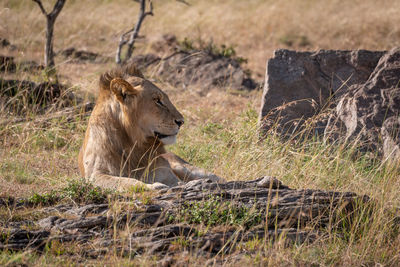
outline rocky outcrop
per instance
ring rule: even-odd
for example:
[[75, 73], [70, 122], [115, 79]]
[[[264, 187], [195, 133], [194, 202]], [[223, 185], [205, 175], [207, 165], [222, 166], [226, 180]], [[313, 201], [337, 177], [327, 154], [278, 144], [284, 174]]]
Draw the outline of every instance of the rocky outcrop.
[[201, 92], [206, 92], [210, 89], [215, 88], [221, 88], [235, 90], [252, 90], [258, 87], [255, 81], [251, 79], [250, 75], [241, 67], [241, 59], [234, 56], [234, 50], [231, 50], [229, 55], [222, 50], [221, 51], [211, 44], [209, 47], [201, 48], [194, 48], [191, 43], [184, 45], [177, 41], [175, 36], [167, 35], [160, 40], [155, 41], [152, 46], [154, 53], [139, 55], [132, 58], [131, 62], [135, 64], [141, 69], [148, 72], [153, 75], [158, 79], [165, 81], [178, 88], [191, 89]]
[[[281, 117], [279, 113], [284, 109], [284, 114], [291, 113], [288, 120], [283, 115], [283, 121], [279, 125], [286, 131], [294, 129], [299, 129], [302, 122], [307, 119], [340, 100], [342, 95], [346, 93], [351, 85], [363, 83], [367, 80], [384, 52], [359, 50], [355, 51], [327, 50], [322, 50], [315, 52], [301, 52], [286, 50], [276, 50], [273, 58], [268, 61], [260, 114], [261, 126], [265, 132]], [[285, 107], [282, 105], [289, 105], [295, 108]]]
[[275, 134], [284, 135], [289, 137], [298, 133], [303, 129], [304, 124], [308, 118], [312, 117], [319, 113], [320, 109], [320, 105], [313, 99], [301, 99], [282, 104], [281, 106], [276, 107], [269, 111], [268, 115], [263, 118], [261, 122], [264, 133], [268, 130], [273, 130]]
[[162, 58], [154, 54], [149, 54], [137, 56], [132, 59], [132, 62], [136, 64], [140, 69], [149, 70], [157, 77], [167, 82], [176, 87], [187, 89], [201, 89], [201, 91], [206, 91], [213, 88], [223, 88], [237, 90], [251, 90], [257, 87], [256, 83], [248, 76], [235, 59], [219, 56], [215, 56], [203, 51], [178, 51], [166, 57]]
[[346, 94], [342, 96], [331, 118], [332, 123], [328, 124], [326, 132], [332, 135], [332, 133], [343, 136], [347, 140], [359, 140], [361, 147], [386, 155], [387, 157], [398, 156], [399, 152], [400, 138], [399, 134], [400, 98], [400, 49], [398, 48], [389, 52], [382, 57], [373, 72], [365, 83], [353, 85]]
[[[341, 227], [343, 223], [335, 224], [336, 217], [342, 222], [344, 218], [351, 220], [359, 210], [365, 211], [366, 205], [371, 202], [367, 196], [359, 196], [350, 192], [333, 192], [307, 189], [297, 190], [289, 188], [273, 177], [264, 177], [251, 181], [234, 181], [220, 184], [207, 180], [196, 180], [183, 185], [160, 191], [152, 198], [143, 200], [121, 199], [111, 205], [110, 203], [84, 205], [62, 204], [42, 209], [42, 213], [49, 214], [40, 219], [35, 220], [0, 222], [0, 249], [18, 250], [31, 249], [42, 249], [51, 241], [66, 242], [79, 242], [85, 257], [100, 257], [111, 248], [133, 255], [173, 256], [184, 251], [191, 251], [197, 255], [214, 256], [221, 253], [226, 255], [234, 252], [240, 243], [255, 239], [271, 242], [277, 239], [289, 245], [295, 243], [313, 242], [317, 237], [323, 236], [326, 227]], [[7, 198], [0, 201], [0, 205], [13, 206], [13, 209], [24, 209], [23, 201], [17, 201]], [[127, 237], [126, 232], [120, 235], [116, 229], [123, 231], [128, 226], [132, 226], [134, 230]], [[114, 208], [123, 205], [131, 208]]]
[[264, 134], [270, 129], [277, 130], [279, 134], [294, 135], [307, 128], [308, 132], [322, 136], [326, 139], [345, 141], [357, 141], [362, 151], [371, 151], [379, 155], [383, 155], [387, 158], [398, 158], [400, 149], [399, 128], [400, 104], [400, 48], [387, 52], [361, 51], [337, 51], [299, 52], [284, 50], [279, 50], [275, 53], [275, 57], [268, 62], [262, 106], [260, 114], [260, 123]]

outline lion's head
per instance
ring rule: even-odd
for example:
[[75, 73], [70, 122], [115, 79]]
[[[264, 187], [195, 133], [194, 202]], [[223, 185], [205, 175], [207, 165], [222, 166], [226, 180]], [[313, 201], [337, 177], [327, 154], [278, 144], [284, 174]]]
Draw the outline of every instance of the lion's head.
[[112, 72], [102, 75], [100, 81], [101, 88], [100, 97], [108, 97], [109, 101], [113, 101], [120, 110], [119, 118], [126, 129], [128, 135], [134, 135], [136, 139], [141, 136], [144, 139], [153, 137], [159, 140], [166, 145], [175, 143], [179, 129], [184, 122], [184, 118], [178, 111], [163, 91], [150, 81], [146, 80], [140, 72], [132, 65], [127, 67], [118, 69]]

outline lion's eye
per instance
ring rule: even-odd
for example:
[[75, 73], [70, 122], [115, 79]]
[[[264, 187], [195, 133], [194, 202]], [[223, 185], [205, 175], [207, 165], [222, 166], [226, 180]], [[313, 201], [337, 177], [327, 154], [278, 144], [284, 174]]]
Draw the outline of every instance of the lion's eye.
[[164, 107], [164, 105], [161, 101], [160, 99], [156, 99], [156, 104], [162, 107]]

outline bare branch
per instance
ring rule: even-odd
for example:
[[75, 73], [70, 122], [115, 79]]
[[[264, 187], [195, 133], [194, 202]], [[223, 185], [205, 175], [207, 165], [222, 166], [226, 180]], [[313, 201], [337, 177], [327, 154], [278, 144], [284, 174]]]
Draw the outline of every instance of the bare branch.
[[122, 34], [124, 37], [133, 31], [135, 29], [132, 29]]
[[[134, 2], [138, 2], [140, 5], [139, 11], [138, 18], [136, 23], [132, 29], [124, 33], [120, 36], [119, 43], [116, 54], [115, 60], [117, 64], [121, 64], [121, 56], [122, 50], [125, 45], [127, 46], [127, 50], [126, 55], [124, 59], [124, 63], [125, 62], [130, 59], [134, 48], [134, 45], [138, 38], [140, 38], [139, 35], [140, 28], [144, 19], [148, 16], [154, 16], [153, 9], [153, 0], [133, 0]], [[175, 0], [189, 6], [190, 4], [185, 0]], [[126, 39], [129, 34], [129, 40]], [[146, 10], [147, 5], [149, 10]], [[148, 5], [145, 4], [148, 2]]]
[[47, 15], [49, 16], [53, 19], [54, 19], [58, 16], [62, 9], [65, 4], [66, 0], [57, 0], [57, 1], [51, 13]]
[[49, 13], [48, 14], [44, 7], [41, 0], [31, 0], [34, 2], [38, 4], [41, 11], [46, 17], [46, 18], [54, 20], [59, 14], [65, 4], [66, 0], [57, 0], [57, 1], [54, 6], [52, 11]]
[[32, 0], [32, 1], [37, 3], [39, 6], [42, 13], [47, 17], [47, 13], [42, 4], [41, 0]]
[[[119, 64], [121, 63], [121, 53], [122, 49], [126, 44], [127, 46], [127, 52], [124, 61], [125, 62], [131, 57], [134, 47], [134, 45], [138, 37], [141, 25], [146, 16], [151, 15], [149, 16], [153, 16], [153, 5], [152, 0], [148, 0], [149, 4], [149, 11], [146, 11], [146, 0], [140, 0], [140, 8], [137, 22], [134, 27], [134, 28], [125, 33], [121, 35], [119, 43], [116, 54], [116, 63]], [[129, 34], [130, 34], [129, 41], [128, 41], [124, 38]], [[137, 2], [139, 1], [135, 0], [133, 1]]]
[[124, 38], [128, 32], [126, 33], [121, 35], [120, 38], [119, 43], [116, 54], [116, 58], [115, 59], [117, 64], [120, 64], [121, 62], [121, 54], [123, 46], [127, 43], [127, 39], [126, 41]]
[[144, 16], [150, 15], [153, 16], [153, 5], [152, 0], [149, 0], [149, 4], [150, 10], [148, 12], [144, 13]]

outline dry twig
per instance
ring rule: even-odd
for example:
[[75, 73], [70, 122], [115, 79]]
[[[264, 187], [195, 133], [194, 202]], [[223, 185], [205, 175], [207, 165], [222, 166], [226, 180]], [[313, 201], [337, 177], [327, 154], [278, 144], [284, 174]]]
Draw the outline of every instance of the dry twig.
[[[153, 16], [153, 5], [152, 0], [148, 0], [149, 4], [149, 11], [146, 11], [146, 0], [140, 0], [140, 9], [138, 19], [136, 25], [130, 30], [121, 35], [116, 55], [116, 63], [119, 64], [121, 63], [121, 53], [122, 49], [126, 44], [127, 46], [127, 51], [125, 59], [124, 57], [124, 62], [125, 62], [131, 57], [134, 47], [135, 42], [138, 37], [139, 33], [142, 23], [146, 16], [150, 15]], [[138, 1], [135, 2], [139, 2], [139, 0]], [[129, 35], [129, 40], [128, 38]]]

